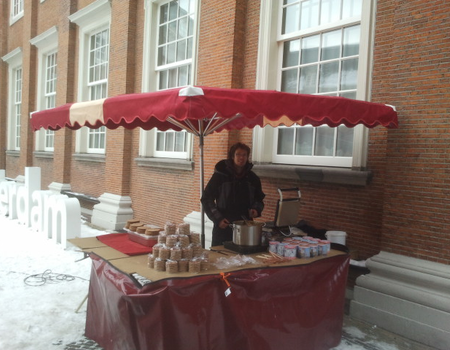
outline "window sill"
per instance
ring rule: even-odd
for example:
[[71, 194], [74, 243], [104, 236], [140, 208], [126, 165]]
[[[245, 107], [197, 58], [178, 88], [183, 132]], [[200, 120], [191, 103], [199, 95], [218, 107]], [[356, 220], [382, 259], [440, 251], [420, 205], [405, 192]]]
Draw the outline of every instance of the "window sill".
[[82, 153], [75, 153], [74, 155], [73, 153], [73, 158], [78, 161], [94, 162], [103, 163], [105, 162], [105, 154]]
[[138, 166], [171, 169], [188, 171], [192, 171], [194, 167], [194, 163], [191, 161], [180, 159], [165, 158], [145, 157], [138, 158], [134, 158]]
[[53, 159], [54, 157], [54, 156], [53, 152], [45, 151], [36, 151], [32, 154], [37, 158], [42, 158]]
[[7, 150], [6, 153], [7, 156], [16, 157], [20, 157], [20, 151], [16, 150]]
[[360, 186], [365, 186], [369, 184], [374, 174], [370, 171], [353, 170], [345, 168], [310, 167], [306, 166], [279, 165], [277, 164], [255, 164], [252, 170], [260, 177], [268, 177], [285, 179], [290, 180], [338, 184]]

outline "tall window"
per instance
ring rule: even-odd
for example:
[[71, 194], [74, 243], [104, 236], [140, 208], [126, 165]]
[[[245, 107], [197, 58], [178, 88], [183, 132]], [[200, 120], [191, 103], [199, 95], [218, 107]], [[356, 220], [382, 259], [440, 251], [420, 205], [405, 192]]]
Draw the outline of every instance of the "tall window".
[[[145, 89], [152, 91], [184, 86], [193, 84], [194, 61], [193, 57], [196, 32], [196, 24], [197, 0], [186, 0], [170, 1], [162, 0], [160, 1], [148, 1], [149, 5], [146, 12], [146, 22], [148, 29], [146, 33], [146, 40], [148, 44], [147, 61], [144, 65], [144, 71], [148, 71], [149, 80]], [[185, 159], [189, 159], [191, 155], [191, 134], [184, 132], [150, 130], [141, 133], [141, 140], [140, 155], [150, 157], [159, 157]]]
[[24, 0], [11, 0], [11, 22], [13, 22], [22, 17], [23, 16], [24, 6]]
[[[285, 92], [345, 97], [354, 99], [364, 96], [364, 92], [358, 91], [358, 81], [362, 74], [367, 74], [367, 61], [360, 68], [361, 44], [362, 39], [368, 41], [368, 23], [361, 24], [362, 11], [370, 11], [370, 6], [363, 7], [363, 3], [372, 1], [354, 0], [282, 0], [276, 10], [281, 20], [277, 28], [278, 33], [271, 35], [272, 40], [276, 41], [279, 54], [277, 58], [272, 54], [271, 59], [278, 61], [278, 89]], [[350, 167], [355, 164], [353, 160], [354, 142], [354, 130], [342, 125], [336, 128], [303, 126], [279, 127], [273, 134], [273, 145], [271, 161], [275, 163], [300, 164], [331, 166], [345, 166]], [[367, 50], [368, 44], [363, 49]]]
[[[79, 26], [79, 75], [78, 94], [79, 102], [106, 98], [108, 93], [108, 82], [110, 35], [111, 11], [111, 0], [96, 0], [69, 16], [69, 20]], [[77, 154], [83, 154], [87, 153], [98, 154], [104, 154], [106, 149], [106, 128], [102, 127], [95, 129], [84, 127], [77, 131], [75, 149]], [[92, 158], [87, 157], [83, 159], [88, 160]]]
[[[194, 25], [194, 0], [182, 0], [180, 1], [171, 1], [160, 6], [159, 13], [158, 36], [158, 54], [157, 67], [159, 86], [159, 90], [188, 85], [192, 84], [191, 79], [191, 74]], [[164, 157], [184, 158], [187, 151], [187, 143], [190, 139], [185, 131], [178, 132], [170, 131], [163, 132], [157, 131], [155, 155]]]
[[[57, 68], [58, 46], [58, 31], [56, 25], [30, 39], [30, 43], [38, 49], [38, 72], [37, 99], [37, 110], [42, 110], [56, 107]], [[54, 152], [54, 147], [55, 131], [42, 129], [35, 133], [35, 149], [39, 152]], [[37, 156], [48, 156], [41, 154], [37, 154]]]
[[158, 29], [158, 53], [157, 70], [159, 73], [159, 90], [175, 87], [189, 85], [191, 82], [191, 67], [193, 43], [194, 23], [194, 0], [180, 0], [167, 3], [160, 6], [159, 22]]
[[[109, 29], [106, 29], [94, 34], [90, 36], [89, 51], [88, 80], [89, 100], [95, 100], [107, 97], [108, 70], [109, 68]], [[103, 126], [97, 129], [89, 129], [88, 134], [88, 152], [97, 152], [105, 149], [106, 137], [106, 127]]]
[[22, 94], [22, 68], [17, 68], [14, 72], [14, 85], [13, 118], [13, 125], [14, 131], [13, 135], [14, 141], [14, 150], [20, 150], [20, 143], [21, 121]]
[[[45, 93], [44, 91], [45, 107], [47, 109], [56, 107], [56, 97], [57, 65], [57, 54], [58, 53], [54, 52], [47, 55], [45, 59]], [[50, 130], [45, 130], [45, 151], [53, 151], [54, 145], [54, 131]]]

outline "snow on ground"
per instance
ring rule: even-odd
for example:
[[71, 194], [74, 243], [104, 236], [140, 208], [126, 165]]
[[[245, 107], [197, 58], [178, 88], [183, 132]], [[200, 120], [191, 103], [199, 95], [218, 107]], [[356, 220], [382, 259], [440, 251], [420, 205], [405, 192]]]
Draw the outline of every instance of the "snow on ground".
[[[71, 244], [65, 251], [61, 246], [13, 220], [0, 216], [0, 313], [0, 349], [19, 350], [64, 349], [64, 345], [77, 340], [83, 337], [86, 312], [86, 303], [76, 312], [88, 292], [91, 263], [90, 258], [75, 262], [84, 257], [84, 253], [78, 252]], [[81, 237], [92, 237], [106, 232], [94, 230], [83, 223]]]

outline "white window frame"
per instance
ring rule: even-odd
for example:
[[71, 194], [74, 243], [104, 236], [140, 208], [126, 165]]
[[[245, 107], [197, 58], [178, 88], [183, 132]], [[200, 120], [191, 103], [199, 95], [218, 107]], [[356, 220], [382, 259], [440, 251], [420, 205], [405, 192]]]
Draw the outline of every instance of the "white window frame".
[[[111, 4], [109, 0], [98, 0], [85, 7], [73, 14], [69, 16], [69, 20], [79, 26], [79, 45], [78, 90], [78, 102], [86, 101], [90, 99], [89, 94], [87, 73], [89, 69], [88, 52], [89, 54], [89, 45], [91, 36], [108, 28], [110, 38], [111, 10]], [[89, 134], [98, 134], [99, 130], [93, 130], [86, 127], [83, 127], [76, 131], [75, 153], [81, 153], [106, 154], [106, 127], [101, 127], [102, 132], [104, 132], [105, 144], [103, 148], [89, 147]]]
[[10, 0], [10, 25], [11, 25], [20, 19], [24, 16], [24, 0]]
[[[261, 16], [258, 59], [256, 89], [271, 89], [278, 90], [281, 85], [281, 70], [282, 48], [278, 44], [278, 40], [282, 39], [281, 32], [281, 2], [276, 0], [261, 0]], [[371, 61], [371, 54], [373, 39], [373, 30], [376, 2], [372, 0], [363, 0], [361, 22], [361, 37], [368, 40], [360, 40], [360, 51], [359, 56], [357, 89], [356, 98], [360, 100], [368, 100], [370, 93]], [[323, 166], [335, 166], [359, 169], [365, 167], [367, 162], [368, 136], [368, 129], [361, 125], [354, 127], [353, 146], [353, 156], [340, 158], [324, 157], [312, 157], [302, 159], [302, 165]], [[253, 132], [253, 145], [252, 160], [256, 162], [267, 163], [300, 164], [291, 157], [280, 157], [276, 160], [277, 133], [275, 128], [270, 127], [262, 128], [256, 127]]]
[[11, 115], [10, 124], [12, 129], [11, 136], [11, 145], [13, 150], [20, 151], [21, 135], [21, 126], [22, 108], [23, 86], [23, 67], [18, 65], [13, 71], [13, 85], [12, 96], [13, 94], [11, 109]]
[[[159, 13], [160, 6], [170, 2], [173, 0], [145, 0], [145, 7], [144, 42], [143, 70], [143, 80], [142, 91], [157, 91], [159, 87], [159, 76], [158, 72], [162, 68], [157, 66]], [[193, 137], [191, 133], [186, 133], [186, 152], [166, 152], [157, 150], [157, 135], [162, 132], [155, 129], [147, 131], [140, 129], [140, 138], [139, 153], [140, 157], [145, 157], [168, 158], [190, 160], [192, 157], [192, 149]], [[197, 52], [198, 22], [198, 16], [200, 8], [200, 1], [196, 0], [194, 5], [195, 9], [194, 30], [193, 37], [192, 58], [190, 59], [191, 69], [190, 73], [192, 84], [195, 84]], [[174, 64], [164, 66], [164, 68], [173, 68], [188, 61], [181, 61]]]
[[[43, 33], [30, 40], [30, 43], [38, 48], [38, 78], [37, 101], [37, 110], [43, 110], [48, 108], [52, 108], [52, 106], [47, 106], [46, 99], [46, 93], [47, 59], [50, 55], [57, 54], [58, 50], [58, 32], [55, 25]], [[54, 152], [54, 131], [41, 129], [35, 133], [35, 150], [37, 151]], [[49, 138], [52, 141], [50, 146], [48, 143]], [[52, 94], [56, 97], [56, 89]]]
[[8, 64], [8, 109], [7, 113], [8, 117], [7, 138], [7, 149], [10, 150], [20, 151], [20, 144], [18, 148], [16, 142], [19, 136], [19, 142], [20, 140], [20, 135], [17, 135], [17, 130], [15, 110], [17, 106], [16, 105], [16, 74], [17, 70], [22, 69], [22, 62], [23, 54], [21, 48], [17, 48], [6, 55], [2, 57], [2, 60]]

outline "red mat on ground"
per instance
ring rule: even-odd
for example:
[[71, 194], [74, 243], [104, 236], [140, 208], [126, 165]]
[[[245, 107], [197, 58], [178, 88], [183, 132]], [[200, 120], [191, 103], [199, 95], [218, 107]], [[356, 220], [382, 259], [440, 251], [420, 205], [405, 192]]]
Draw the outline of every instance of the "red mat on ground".
[[97, 239], [103, 243], [123, 253], [131, 256], [134, 255], [140, 255], [147, 254], [153, 252], [151, 247], [144, 246], [138, 243], [129, 240], [129, 236], [128, 233], [112, 233], [114, 234], [109, 234], [97, 236]]

